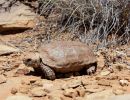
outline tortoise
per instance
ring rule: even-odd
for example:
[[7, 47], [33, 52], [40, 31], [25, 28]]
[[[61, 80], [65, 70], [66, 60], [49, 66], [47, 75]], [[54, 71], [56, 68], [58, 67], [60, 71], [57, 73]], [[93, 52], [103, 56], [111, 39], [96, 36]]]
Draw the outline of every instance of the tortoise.
[[40, 68], [47, 79], [54, 80], [56, 77], [56, 72], [62, 73], [77, 72], [85, 69], [87, 74], [91, 74], [95, 72], [96, 72], [97, 66], [97, 61], [96, 57], [93, 52], [91, 48], [90, 50], [90, 47], [83, 43], [74, 41], [56, 41], [51, 43], [45, 44], [43, 45], [38, 48], [38, 52], [32, 53], [28, 53], [24, 59], [23, 60], [23, 61], [26, 66], [30, 66], [34, 68]]

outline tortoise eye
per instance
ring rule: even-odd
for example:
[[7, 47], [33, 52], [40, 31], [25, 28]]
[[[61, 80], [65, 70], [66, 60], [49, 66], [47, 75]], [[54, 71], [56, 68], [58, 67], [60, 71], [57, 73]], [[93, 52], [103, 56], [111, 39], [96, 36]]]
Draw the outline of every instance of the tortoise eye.
[[29, 62], [32, 60], [30, 59], [25, 60], [28, 62]]

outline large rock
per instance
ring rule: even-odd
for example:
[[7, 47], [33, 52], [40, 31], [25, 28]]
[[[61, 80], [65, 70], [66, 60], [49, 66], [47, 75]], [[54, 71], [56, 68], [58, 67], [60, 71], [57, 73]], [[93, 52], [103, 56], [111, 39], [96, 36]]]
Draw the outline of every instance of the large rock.
[[19, 52], [21, 51], [17, 48], [3, 44], [0, 44], [0, 56], [3, 55], [9, 54], [17, 52]]
[[7, 5], [10, 5], [6, 3], [9, 1], [4, 1], [2, 2], [1, 0], [0, 4], [2, 4], [3, 2], [2, 8], [0, 10], [0, 33], [2, 33], [4, 31], [15, 30], [24, 29], [33, 28], [34, 24], [35, 13], [31, 11], [31, 9], [27, 6], [26, 6], [23, 4], [19, 2], [17, 2], [15, 6], [14, 4], [10, 9], [6, 11], [7, 10], [3, 9], [5, 6], [5, 9]]

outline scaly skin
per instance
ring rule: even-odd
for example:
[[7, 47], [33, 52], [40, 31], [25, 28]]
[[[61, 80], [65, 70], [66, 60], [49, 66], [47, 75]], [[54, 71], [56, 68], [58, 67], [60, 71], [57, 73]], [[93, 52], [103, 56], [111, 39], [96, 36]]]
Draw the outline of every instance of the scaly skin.
[[40, 66], [45, 76], [45, 78], [49, 79], [50, 80], [55, 80], [56, 79], [55, 72], [52, 70], [54, 69], [52, 69], [48, 66], [42, 63], [41, 64]]

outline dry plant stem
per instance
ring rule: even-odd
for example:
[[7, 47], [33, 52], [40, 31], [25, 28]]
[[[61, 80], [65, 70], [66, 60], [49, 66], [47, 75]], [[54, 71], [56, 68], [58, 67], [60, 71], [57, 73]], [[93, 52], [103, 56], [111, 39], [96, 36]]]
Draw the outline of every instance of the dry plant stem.
[[[127, 27], [129, 27], [130, 23], [129, 19], [125, 19], [124, 22], [120, 16], [126, 8], [128, 4], [128, 0], [122, 0], [124, 1], [118, 0], [111, 1], [105, 0], [62, 0], [55, 0], [57, 1], [48, 0], [48, 2], [42, 6], [41, 7], [42, 11], [40, 12], [43, 13], [46, 8], [47, 10], [47, 6], [51, 4], [52, 5], [53, 5], [61, 11], [59, 14], [61, 14], [61, 20], [59, 17], [57, 22], [55, 23], [59, 26], [60, 26], [55, 37], [57, 37], [66, 31], [66, 30], [70, 32], [73, 36], [78, 38], [81, 41], [91, 45], [92, 44], [97, 44], [98, 49], [103, 48], [101, 47], [106, 47], [109, 45], [115, 45], [121, 43], [121, 41], [126, 41], [128, 42], [130, 37], [129, 36], [129, 31]], [[113, 35], [112, 39], [108, 39], [108, 36], [112, 34]], [[128, 22], [128, 23], [128, 25], [125, 23]], [[121, 31], [121, 30], [123, 30], [122, 34]], [[124, 39], [122, 38], [127, 37]], [[58, 23], [59, 21], [60, 23], [60, 24]], [[126, 12], [129, 13], [130, 13], [130, 12]], [[117, 38], [118, 35], [118, 40]], [[121, 36], [120, 34], [121, 32]]]

